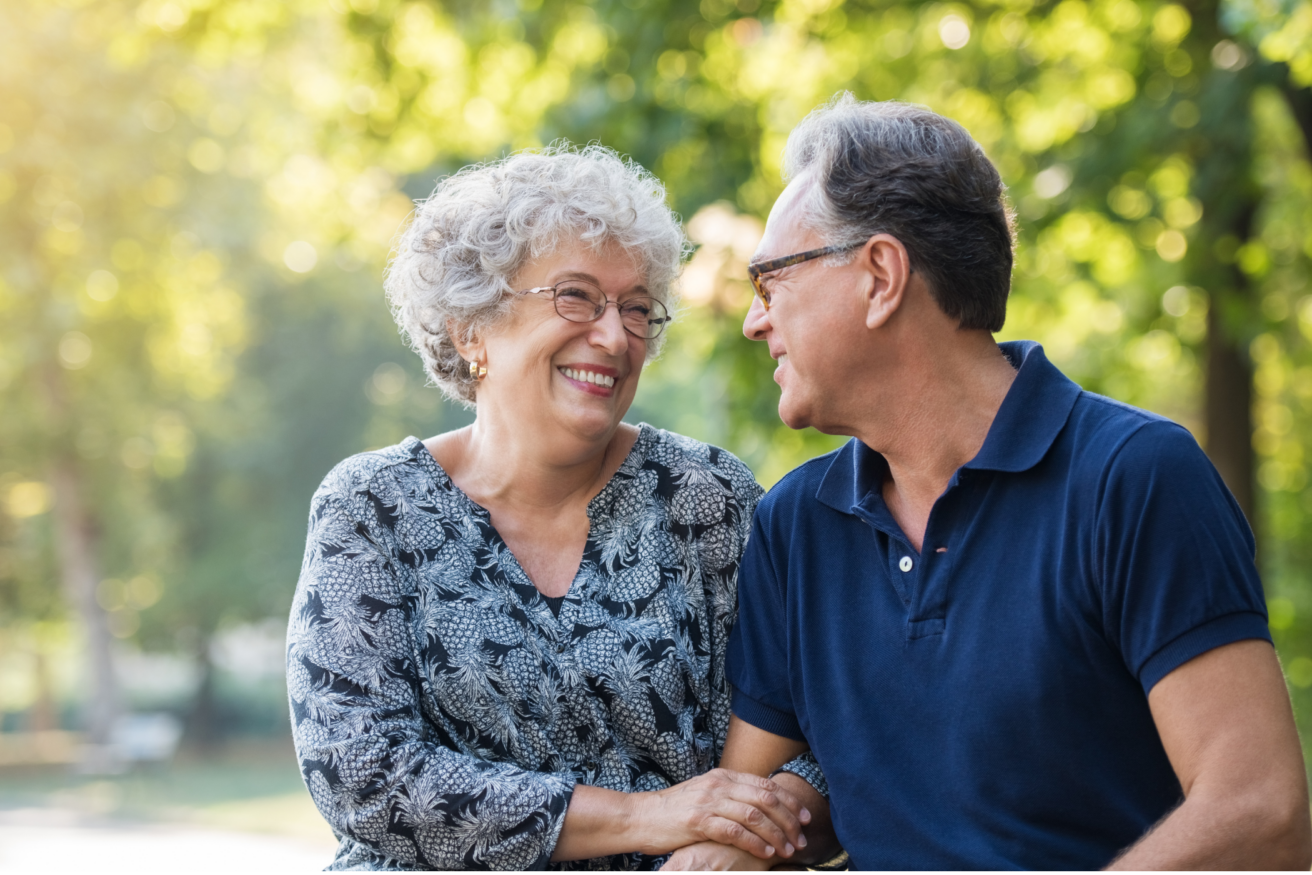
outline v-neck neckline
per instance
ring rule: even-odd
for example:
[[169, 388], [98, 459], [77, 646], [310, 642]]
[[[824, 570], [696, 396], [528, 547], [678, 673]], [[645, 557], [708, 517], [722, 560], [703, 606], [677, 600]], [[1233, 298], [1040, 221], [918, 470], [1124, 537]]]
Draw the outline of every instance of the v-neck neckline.
[[[644, 422], [637, 425], [639, 433], [624, 459], [599, 492], [588, 503], [585, 511], [589, 521], [588, 531], [578, 565], [566, 593], [557, 598], [563, 599], [560, 611], [549, 611], [556, 622], [564, 628], [568, 628], [564, 621], [565, 615], [578, 600], [576, 591], [589, 554], [595, 549], [594, 532], [595, 513], [622, 488], [632, 482], [645, 460], [656, 429]], [[457, 485], [420, 439], [410, 435], [402, 442], [413, 455], [427, 460], [437, 485], [460, 497], [474, 515], [481, 519], [495, 544], [496, 549], [511, 560], [512, 577], [522, 578], [523, 583], [545, 604], [548, 597], [539, 589], [523, 567], [518, 558], [492, 522], [490, 511], [474, 500]], [[525, 593], [519, 593], [522, 602]]]

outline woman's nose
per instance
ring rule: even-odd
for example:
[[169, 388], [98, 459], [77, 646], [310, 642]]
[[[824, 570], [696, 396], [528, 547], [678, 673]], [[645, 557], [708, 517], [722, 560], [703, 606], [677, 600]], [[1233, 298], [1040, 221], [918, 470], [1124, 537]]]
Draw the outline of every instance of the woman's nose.
[[609, 301], [604, 305], [602, 314], [592, 324], [593, 328], [592, 335], [593, 343], [609, 352], [617, 354], [627, 348], [629, 341], [629, 334], [625, 331], [618, 303]]

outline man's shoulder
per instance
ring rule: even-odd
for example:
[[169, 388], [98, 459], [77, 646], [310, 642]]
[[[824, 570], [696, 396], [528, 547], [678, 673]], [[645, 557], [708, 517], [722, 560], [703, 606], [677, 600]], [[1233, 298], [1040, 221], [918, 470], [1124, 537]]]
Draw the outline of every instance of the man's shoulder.
[[1085, 465], [1094, 464], [1100, 468], [1125, 462], [1184, 461], [1205, 461], [1205, 456], [1191, 432], [1184, 426], [1167, 417], [1086, 390], [1081, 392], [1073, 408], [1063, 436]]
[[781, 511], [799, 509], [812, 505], [819, 506], [823, 503], [816, 497], [821, 485], [831, 468], [841, 456], [849, 455], [852, 451], [851, 440], [844, 446], [806, 461], [789, 472], [767, 491], [757, 511], [766, 514]]

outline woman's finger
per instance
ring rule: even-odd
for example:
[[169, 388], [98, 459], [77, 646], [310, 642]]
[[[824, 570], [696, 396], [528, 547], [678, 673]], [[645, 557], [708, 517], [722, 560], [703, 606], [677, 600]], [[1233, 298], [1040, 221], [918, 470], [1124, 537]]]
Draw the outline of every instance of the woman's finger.
[[736, 801], [726, 804], [721, 815], [738, 822], [757, 835], [784, 857], [791, 856], [796, 845], [796, 839], [788, 835], [784, 826], [778, 823], [757, 804]]
[[[792, 847], [805, 847], [806, 840], [802, 832], [802, 824], [797, 812], [802, 808], [800, 801], [770, 781], [764, 787], [752, 782], [740, 782], [731, 794], [732, 801], [749, 807], [749, 813], [734, 809], [742, 815], [728, 814], [730, 818], [740, 822], [781, 850], [784, 857], [791, 856], [792, 850], [785, 847], [785, 843]], [[776, 834], [765, 828], [766, 822], [780, 832]]]
[[777, 858], [777, 848], [738, 821], [717, 816], [708, 818], [703, 825], [704, 837], [713, 841], [739, 848], [761, 859]]
[[771, 781], [771, 792], [775, 793], [791, 813], [792, 812], [803, 825], [809, 824], [812, 815], [798, 796], [781, 785]]
[[797, 796], [771, 779], [750, 774], [723, 769], [714, 770], [722, 773], [736, 783], [758, 788], [775, 794], [791, 812], [801, 820], [803, 824], [810, 822], [810, 813]]

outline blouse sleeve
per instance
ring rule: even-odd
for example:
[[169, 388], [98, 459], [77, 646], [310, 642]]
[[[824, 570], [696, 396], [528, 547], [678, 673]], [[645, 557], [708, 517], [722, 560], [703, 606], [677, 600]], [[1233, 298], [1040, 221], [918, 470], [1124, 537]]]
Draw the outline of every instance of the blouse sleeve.
[[334, 830], [403, 865], [448, 869], [535, 869], [547, 865], [561, 831], [574, 783], [569, 777], [530, 771], [469, 756], [437, 742], [435, 728], [421, 713], [423, 683], [413, 623], [417, 597], [403, 589], [391, 541], [368, 494], [351, 496], [324, 485], [313, 500], [306, 551], [292, 612], [288, 643], [288, 679], [294, 738], [301, 770], [317, 807]]
[[829, 799], [829, 790], [827, 781], [819, 764], [811, 751], [807, 750], [778, 769], [776, 773], [781, 772], [788, 772], [796, 775], [804, 780], [823, 797], [827, 800]]

